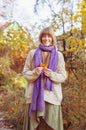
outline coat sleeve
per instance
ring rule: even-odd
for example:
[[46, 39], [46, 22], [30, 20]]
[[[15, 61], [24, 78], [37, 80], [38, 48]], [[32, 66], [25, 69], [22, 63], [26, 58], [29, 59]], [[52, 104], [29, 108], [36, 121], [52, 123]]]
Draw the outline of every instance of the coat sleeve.
[[32, 61], [33, 55], [34, 57], [35, 50], [31, 50], [28, 54], [27, 58], [26, 59], [23, 71], [23, 75], [28, 82], [34, 82], [38, 77], [39, 76], [35, 74], [35, 69], [31, 70], [30, 67], [31, 69], [30, 65]]
[[58, 63], [56, 72], [53, 72], [52, 70], [50, 77], [51, 80], [55, 83], [61, 83], [65, 81], [67, 77], [65, 65], [63, 54], [60, 52], [58, 52]]

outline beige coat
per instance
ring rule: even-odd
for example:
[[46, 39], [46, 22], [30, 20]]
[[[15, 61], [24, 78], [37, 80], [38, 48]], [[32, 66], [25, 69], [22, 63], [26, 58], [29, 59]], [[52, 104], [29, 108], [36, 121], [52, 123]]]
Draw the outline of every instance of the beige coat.
[[[44, 92], [44, 99], [45, 101], [50, 103], [53, 104], [57, 105], [61, 105], [62, 97], [62, 90], [61, 83], [65, 81], [67, 77], [66, 72], [64, 59], [62, 53], [58, 51], [58, 65], [56, 71], [57, 72], [52, 72], [49, 78], [51, 79], [54, 84], [54, 88], [53, 91], [50, 91], [45, 89]], [[34, 82], [38, 77], [35, 73], [34, 69], [31, 69], [32, 60], [35, 52], [37, 50], [31, 50], [28, 55], [27, 57], [23, 71], [23, 74], [26, 80], [27, 80], [27, 84], [25, 93], [26, 103], [31, 103], [32, 99], [32, 95], [33, 91]]]

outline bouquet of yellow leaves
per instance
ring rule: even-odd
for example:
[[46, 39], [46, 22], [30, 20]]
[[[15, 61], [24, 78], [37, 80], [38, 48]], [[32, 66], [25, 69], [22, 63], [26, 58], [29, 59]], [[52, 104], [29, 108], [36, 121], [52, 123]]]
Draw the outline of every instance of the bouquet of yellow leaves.
[[46, 68], [49, 67], [45, 64], [42, 63], [37, 66], [40, 67]]

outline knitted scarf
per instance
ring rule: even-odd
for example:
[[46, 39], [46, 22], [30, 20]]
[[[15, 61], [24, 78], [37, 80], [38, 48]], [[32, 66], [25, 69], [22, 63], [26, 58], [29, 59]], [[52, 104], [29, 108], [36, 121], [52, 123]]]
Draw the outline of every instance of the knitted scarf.
[[[44, 86], [43, 79], [44, 76], [43, 71], [42, 71], [39, 77], [39, 78], [36, 79], [34, 83], [33, 93], [32, 100], [32, 101], [29, 114], [31, 114], [32, 111], [37, 111], [35, 110], [43, 111], [44, 109], [44, 87], [46, 87], [49, 91], [53, 91], [53, 83], [47, 76], [46, 82], [46, 86]], [[41, 44], [40, 44], [35, 53], [34, 58], [34, 62], [35, 68], [39, 66], [40, 63], [41, 65], [42, 61], [42, 51], [47, 51], [51, 52], [49, 64], [48, 68], [52, 70], [52, 71], [56, 71], [56, 69], [58, 61], [58, 54], [56, 50], [56, 47], [54, 46], [44, 46]]]

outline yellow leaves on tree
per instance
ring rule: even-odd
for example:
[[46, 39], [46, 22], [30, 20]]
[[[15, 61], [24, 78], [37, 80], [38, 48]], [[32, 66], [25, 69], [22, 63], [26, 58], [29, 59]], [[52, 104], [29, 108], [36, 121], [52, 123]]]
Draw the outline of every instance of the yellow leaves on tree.
[[83, 35], [86, 35], [86, 0], [82, 0], [80, 3], [79, 5], [78, 3], [78, 8], [75, 18], [76, 20], [76, 16], [78, 20], [79, 18], [82, 25], [82, 31]]
[[81, 46], [82, 48], [83, 43], [81, 39], [71, 36], [67, 39], [66, 43], [67, 41], [67, 47], [69, 51], [73, 52], [77, 52], [78, 51]]

